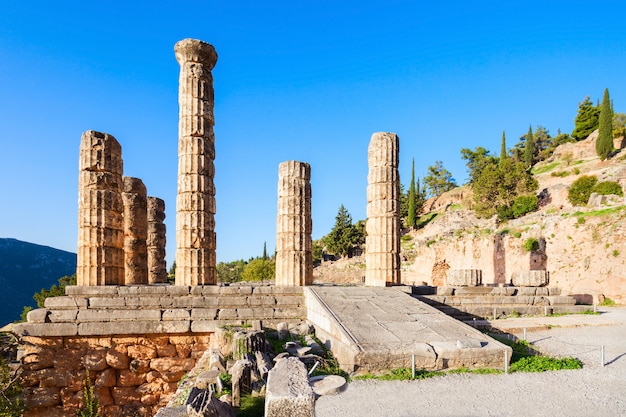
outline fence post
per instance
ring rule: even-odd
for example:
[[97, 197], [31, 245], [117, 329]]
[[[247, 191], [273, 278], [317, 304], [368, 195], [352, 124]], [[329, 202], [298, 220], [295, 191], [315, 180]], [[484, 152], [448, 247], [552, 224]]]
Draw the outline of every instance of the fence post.
[[493, 320], [496, 320], [497, 319], [496, 312], [496, 308], [494, 308], [493, 311]]
[[508, 357], [506, 349], [504, 352], [504, 364], [505, 374], [508, 374]]
[[603, 344], [601, 347], [601, 366], [604, 367], [605, 365], [605, 347]]
[[412, 354], [412, 379], [414, 380], [416, 375], [415, 362], [415, 354]]
[[523, 328], [523, 340], [526, 341], [527, 339], [527, 329], [525, 328]]

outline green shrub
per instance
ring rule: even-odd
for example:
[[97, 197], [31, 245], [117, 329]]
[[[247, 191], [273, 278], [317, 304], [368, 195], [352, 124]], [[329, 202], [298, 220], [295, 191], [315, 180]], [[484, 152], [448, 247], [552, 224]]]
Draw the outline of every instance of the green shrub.
[[576, 168], [573, 169], [573, 173], [576, 175], [580, 174], [580, 169], [576, 167]]
[[500, 221], [504, 221], [509, 220], [514, 218], [513, 211], [512, 207], [505, 205], [496, 208], [497, 217]]
[[582, 365], [581, 361], [575, 358], [571, 357], [561, 359], [541, 356], [529, 356], [520, 359], [517, 361], [511, 364], [510, 372], [541, 372], [553, 370], [576, 369], [581, 369]]
[[592, 191], [601, 195], [611, 195], [613, 194], [618, 196], [623, 197], [623, 192], [622, 188], [619, 183], [612, 181], [606, 181], [604, 182], [599, 182], [593, 187]]
[[620, 253], [619, 250], [616, 249], [612, 251], [612, 255], [615, 257], [618, 257]]
[[615, 306], [616, 302], [611, 299], [607, 297], [599, 304], [602, 306]]
[[573, 182], [568, 191], [568, 199], [572, 204], [577, 205], [586, 205], [588, 201], [594, 187], [598, 181], [596, 176], [582, 176]]
[[18, 383], [9, 366], [3, 357], [0, 357], [0, 416], [12, 417], [22, 416], [23, 404], [21, 397], [22, 388]]
[[523, 195], [519, 196], [514, 200], [512, 208], [514, 218], [520, 217], [526, 214], [538, 210], [538, 199], [536, 195]]
[[524, 243], [523, 248], [528, 252], [533, 252], [538, 250], [539, 248], [539, 243], [537, 239], [535, 238], [528, 238]]
[[569, 171], [556, 171], [551, 173], [551, 176], [556, 177], [565, 177], [571, 174], [570, 173]]
[[89, 372], [87, 369], [86, 374], [85, 384], [83, 390], [83, 403], [82, 407], [78, 410], [78, 417], [100, 417], [98, 410], [99, 406], [99, 402], [94, 393], [94, 388], [90, 380], [89, 376]]

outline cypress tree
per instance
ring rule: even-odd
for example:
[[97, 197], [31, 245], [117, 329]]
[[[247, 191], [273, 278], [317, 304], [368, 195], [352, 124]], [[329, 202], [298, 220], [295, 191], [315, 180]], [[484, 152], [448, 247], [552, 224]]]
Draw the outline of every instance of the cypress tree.
[[503, 130], [502, 135], [501, 147], [500, 156], [500, 162], [501, 162], [507, 158], [506, 147], [506, 142], [505, 133]]
[[414, 228], [417, 222], [416, 215], [416, 193], [414, 167], [414, 158], [412, 161], [412, 166], [411, 179], [408, 196], [408, 225], [410, 228]]
[[534, 159], [534, 141], [533, 137], [532, 126], [529, 126], [528, 132], [526, 136], [525, 147], [524, 157], [524, 161], [527, 167], [532, 167]]
[[598, 128], [600, 108], [594, 106], [588, 96], [579, 105], [578, 112], [575, 119], [575, 129], [572, 131], [571, 136], [578, 141], [586, 139], [594, 130]]
[[596, 143], [596, 151], [601, 160], [605, 160], [613, 150], [613, 142], [612, 125], [613, 113], [608, 91], [608, 87], [604, 92], [602, 103], [600, 108], [599, 125], [599, 134]]
[[266, 246], [266, 242], [264, 242], [263, 251], [262, 259], [265, 260], [267, 260], [267, 253]]

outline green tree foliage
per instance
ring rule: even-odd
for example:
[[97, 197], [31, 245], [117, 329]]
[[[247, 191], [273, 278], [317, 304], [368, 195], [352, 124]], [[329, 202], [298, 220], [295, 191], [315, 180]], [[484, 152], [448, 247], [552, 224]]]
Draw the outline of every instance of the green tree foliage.
[[600, 109], [593, 104], [587, 96], [579, 105], [578, 112], [574, 121], [575, 127], [571, 135], [574, 139], [578, 141], [586, 139], [594, 130], [598, 128]]
[[610, 100], [608, 89], [605, 89], [602, 102], [600, 109], [599, 122], [599, 134], [596, 143], [596, 151], [601, 160], [606, 160], [613, 150], [613, 112]]
[[243, 281], [249, 282], [252, 281], [265, 281], [273, 279], [275, 275], [275, 262], [269, 260], [265, 260], [261, 258], [257, 258], [252, 260], [245, 266], [241, 275]]
[[602, 195], [611, 195], [613, 194], [618, 196], [623, 197], [623, 190], [620, 184], [616, 182], [612, 181], [607, 181], [603, 182], [599, 182], [592, 188], [592, 193], [596, 193]]
[[534, 156], [535, 153], [534, 138], [532, 130], [532, 126], [530, 126], [525, 138], [524, 153], [524, 161], [527, 167], [533, 167], [535, 157]]
[[352, 223], [352, 218], [348, 211], [342, 204], [335, 219], [335, 225], [329, 234], [324, 238], [324, 242], [329, 252], [342, 257], [346, 256], [351, 257], [354, 248], [358, 243], [362, 236], [356, 227]]
[[574, 205], [586, 205], [592, 192], [594, 187], [598, 181], [596, 176], [589, 176], [583, 175], [576, 180], [572, 184], [568, 190], [568, 200]]
[[323, 242], [320, 240], [314, 240], [312, 243], [312, 260], [313, 264], [318, 264], [321, 262], [323, 254]]
[[264, 242], [263, 249], [262, 259], [265, 260], [269, 259], [268, 258], [267, 253], [266, 242]]
[[424, 178], [425, 186], [428, 191], [428, 195], [432, 197], [435, 196], [439, 196], [445, 192], [457, 187], [456, 182], [452, 175], [443, 165], [442, 161], [436, 161], [434, 165], [428, 167], [428, 175]]
[[61, 277], [58, 281], [58, 285], [53, 285], [48, 289], [43, 289], [39, 292], [35, 293], [33, 297], [39, 307], [42, 308], [44, 307], [45, 298], [63, 296], [65, 295], [65, 289], [67, 285], [76, 285], [76, 274], [72, 274], [74, 275]]
[[23, 403], [21, 399], [21, 395], [22, 389], [18, 382], [19, 376], [12, 372], [6, 360], [2, 357], [0, 357], [0, 416], [5, 417], [18, 417], [22, 415], [23, 409]]
[[468, 171], [469, 178], [468, 182], [470, 185], [474, 184], [479, 175], [486, 166], [492, 165], [498, 163], [498, 159], [489, 155], [489, 151], [482, 147], [477, 147], [473, 150], [466, 148], [461, 148], [461, 158], [467, 161], [466, 164]]
[[411, 177], [411, 181], [408, 194], [408, 205], [407, 222], [407, 226], [414, 229], [417, 223], [416, 202], [416, 190], [414, 164], [414, 158], [412, 161]]
[[237, 282], [242, 280], [242, 274], [245, 267], [247, 263], [242, 259], [230, 262], [219, 262], [216, 267], [217, 278], [219, 282]]
[[99, 402], [97, 398], [94, 393], [94, 388], [89, 377], [89, 372], [87, 369], [85, 382], [83, 390], [83, 403], [81, 407], [78, 412], [78, 417], [99, 417], [98, 409], [99, 407]]
[[518, 218], [528, 213], [538, 210], [538, 199], [536, 195], [521, 195], [514, 199], [512, 206], [512, 210], [513, 218]]
[[619, 113], [614, 113], [613, 118], [613, 137], [622, 137], [626, 136], [626, 113], [617, 112]]
[[500, 155], [500, 160], [502, 160], [506, 159], [508, 155], [507, 154], [506, 142], [505, 131], [503, 131], [502, 134], [501, 146]]
[[175, 282], [176, 270], [176, 262], [174, 261], [168, 272], [168, 274], [167, 281], [172, 284]]
[[517, 161], [507, 157], [505, 160], [499, 162], [489, 161], [477, 176], [472, 184], [474, 209], [478, 217], [490, 217], [499, 212], [502, 218], [512, 216], [512, 207], [515, 200], [518, 196], [525, 195], [532, 193], [536, 190], [538, 186], [537, 182], [527, 170], [524, 162]]

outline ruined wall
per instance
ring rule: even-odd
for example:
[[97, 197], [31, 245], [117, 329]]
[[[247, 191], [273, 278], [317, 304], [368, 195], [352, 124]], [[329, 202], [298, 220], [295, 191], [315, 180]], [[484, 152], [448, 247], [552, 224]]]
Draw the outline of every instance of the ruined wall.
[[76, 414], [83, 402], [83, 388], [86, 380], [87, 372], [104, 416], [153, 416], [158, 408], [163, 407], [176, 390], [180, 380], [195, 364], [210, 344], [210, 334], [144, 335], [89, 337], [22, 337], [22, 346], [24, 350], [22, 379], [21, 383], [24, 388], [25, 417], [64, 417]]

